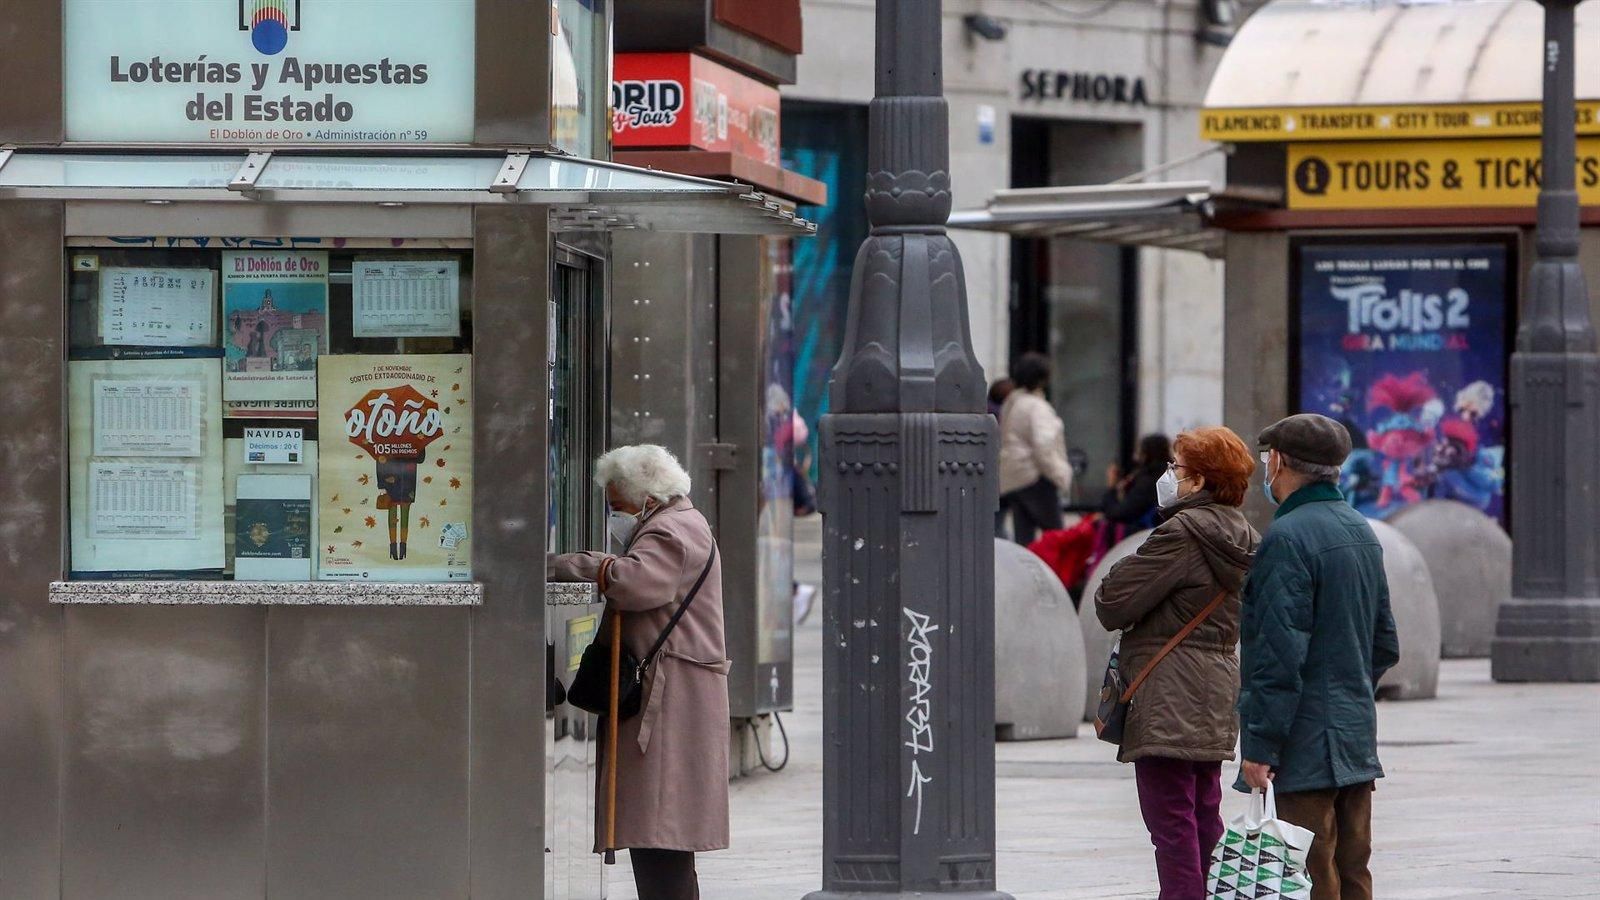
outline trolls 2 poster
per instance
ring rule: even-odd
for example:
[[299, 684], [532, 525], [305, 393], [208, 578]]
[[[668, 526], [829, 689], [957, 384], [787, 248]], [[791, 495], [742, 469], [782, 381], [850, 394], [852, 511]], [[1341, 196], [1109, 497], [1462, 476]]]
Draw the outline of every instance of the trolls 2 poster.
[[319, 439], [318, 517], [320, 577], [325, 580], [405, 581], [461, 581], [470, 579], [471, 528], [472, 392], [470, 355], [335, 355], [322, 357], [318, 369]]
[[1507, 424], [1506, 382], [1508, 319], [1511, 298], [1508, 252], [1504, 244], [1462, 242], [1430, 244], [1309, 244], [1299, 247], [1300, 409], [1340, 420], [1351, 432], [1355, 450], [1345, 467], [1341, 487], [1353, 506], [1368, 516], [1385, 519], [1406, 506], [1429, 498], [1460, 501], [1504, 522]]

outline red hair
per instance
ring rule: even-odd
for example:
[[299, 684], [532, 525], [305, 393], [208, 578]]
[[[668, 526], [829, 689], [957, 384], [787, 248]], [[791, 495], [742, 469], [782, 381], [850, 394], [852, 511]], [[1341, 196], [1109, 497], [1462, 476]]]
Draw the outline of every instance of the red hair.
[[1242, 506], [1255, 465], [1252, 455], [1242, 439], [1233, 431], [1225, 427], [1207, 427], [1184, 432], [1174, 441], [1174, 453], [1183, 456], [1187, 470], [1186, 474], [1204, 476], [1206, 486], [1218, 503], [1236, 507]]

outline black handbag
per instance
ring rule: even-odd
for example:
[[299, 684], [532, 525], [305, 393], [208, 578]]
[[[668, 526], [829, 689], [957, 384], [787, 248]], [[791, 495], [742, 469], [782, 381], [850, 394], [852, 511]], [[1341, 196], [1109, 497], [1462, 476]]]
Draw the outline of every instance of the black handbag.
[[[621, 649], [618, 690], [618, 720], [627, 720], [638, 714], [642, 706], [644, 678], [672, 632], [707, 579], [717, 554], [714, 543], [702, 572], [643, 660], [637, 659], [624, 645]], [[601, 716], [609, 715], [611, 650], [609, 639], [597, 637], [584, 651], [577, 671], [567, 692], [567, 702], [580, 709]], [[611, 615], [621, 615], [615, 611]]]
[[1120, 746], [1123, 742], [1127, 716], [1133, 696], [1155, 667], [1160, 662], [1220, 607], [1229, 594], [1224, 589], [1197, 615], [1172, 637], [1142, 669], [1131, 684], [1126, 685], [1120, 669], [1120, 642], [1111, 652], [1100, 692], [1094, 725], [1099, 740]]

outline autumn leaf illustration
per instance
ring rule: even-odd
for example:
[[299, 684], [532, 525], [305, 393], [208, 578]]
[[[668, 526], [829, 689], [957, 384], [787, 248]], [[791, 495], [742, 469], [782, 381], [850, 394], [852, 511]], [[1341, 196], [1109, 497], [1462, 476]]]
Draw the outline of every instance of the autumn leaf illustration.
[[446, 452], [452, 450], [452, 445], [447, 444], [441, 449]]
[[439, 503], [439, 507], [443, 507], [447, 506], [447, 499], [441, 499]]
[[441, 457], [436, 461], [436, 465], [441, 468], [445, 467], [447, 463], [445, 459]]
[[368, 485], [371, 480], [371, 476], [363, 474], [358, 480], [360, 484], [364, 485]]
[[363, 541], [357, 540], [351, 543], [352, 548], [360, 549], [363, 545]]
[[449, 484], [452, 489], [460, 489], [462, 484], [459, 478], [451, 477]]
[[458, 434], [462, 431], [462, 426], [457, 426], [452, 429], [452, 434]]
[[327, 554], [333, 554], [336, 550], [335, 546], [331, 544], [327, 546]]
[[370, 498], [363, 498], [360, 505], [366, 506], [370, 503]]
[[342, 508], [342, 514], [348, 516], [352, 512], [352, 508]]
[[461, 386], [458, 382], [454, 384], [452, 384], [451, 389], [452, 392], [458, 392], [461, 390]]
[[419, 519], [419, 526], [424, 529], [430, 527], [430, 521], [428, 517], [424, 516]]
[[367, 516], [364, 520], [364, 525], [370, 529], [375, 527], [377, 523], [375, 518], [371, 516]]
[[430, 476], [424, 476], [422, 480], [424, 484], [431, 484], [433, 481], [433, 476], [429, 475]]
[[460, 374], [464, 369], [464, 365], [463, 367], [459, 367], [454, 370], [452, 374]]
[[330, 502], [334, 503], [338, 503], [340, 500], [340, 495], [336, 494], [332, 497]]
[[452, 408], [447, 406], [444, 410], [444, 415], [450, 415], [452, 412]]
[[336, 526], [334, 530], [334, 534], [342, 533], [345, 527], [341, 526]]

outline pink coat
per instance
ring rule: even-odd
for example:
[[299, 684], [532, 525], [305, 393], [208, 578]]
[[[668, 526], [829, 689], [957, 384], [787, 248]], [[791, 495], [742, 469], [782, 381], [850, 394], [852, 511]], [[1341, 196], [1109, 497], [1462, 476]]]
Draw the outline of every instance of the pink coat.
[[[730, 735], [728, 676], [719, 557], [689, 608], [669, 638], [646, 680], [642, 713], [622, 723], [618, 735], [617, 847], [699, 851], [725, 849], [729, 844], [728, 790]], [[639, 659], [644, 657], [702, 571], [715, 541], [707, 521], [686, 498], [679, 498], [650, 514], [639, 526], [629, 548], [607, 568], [607, 613], [600, 634], [610, 635], [610, 616], [622, 612], [624, 645]], [[553, 581], [595, 581], [608, 554], [587, 552], [550, 557], [546, 576]], [[606, 741], [602, 739], [596, 810], [596, 853], [606, 848]]]

